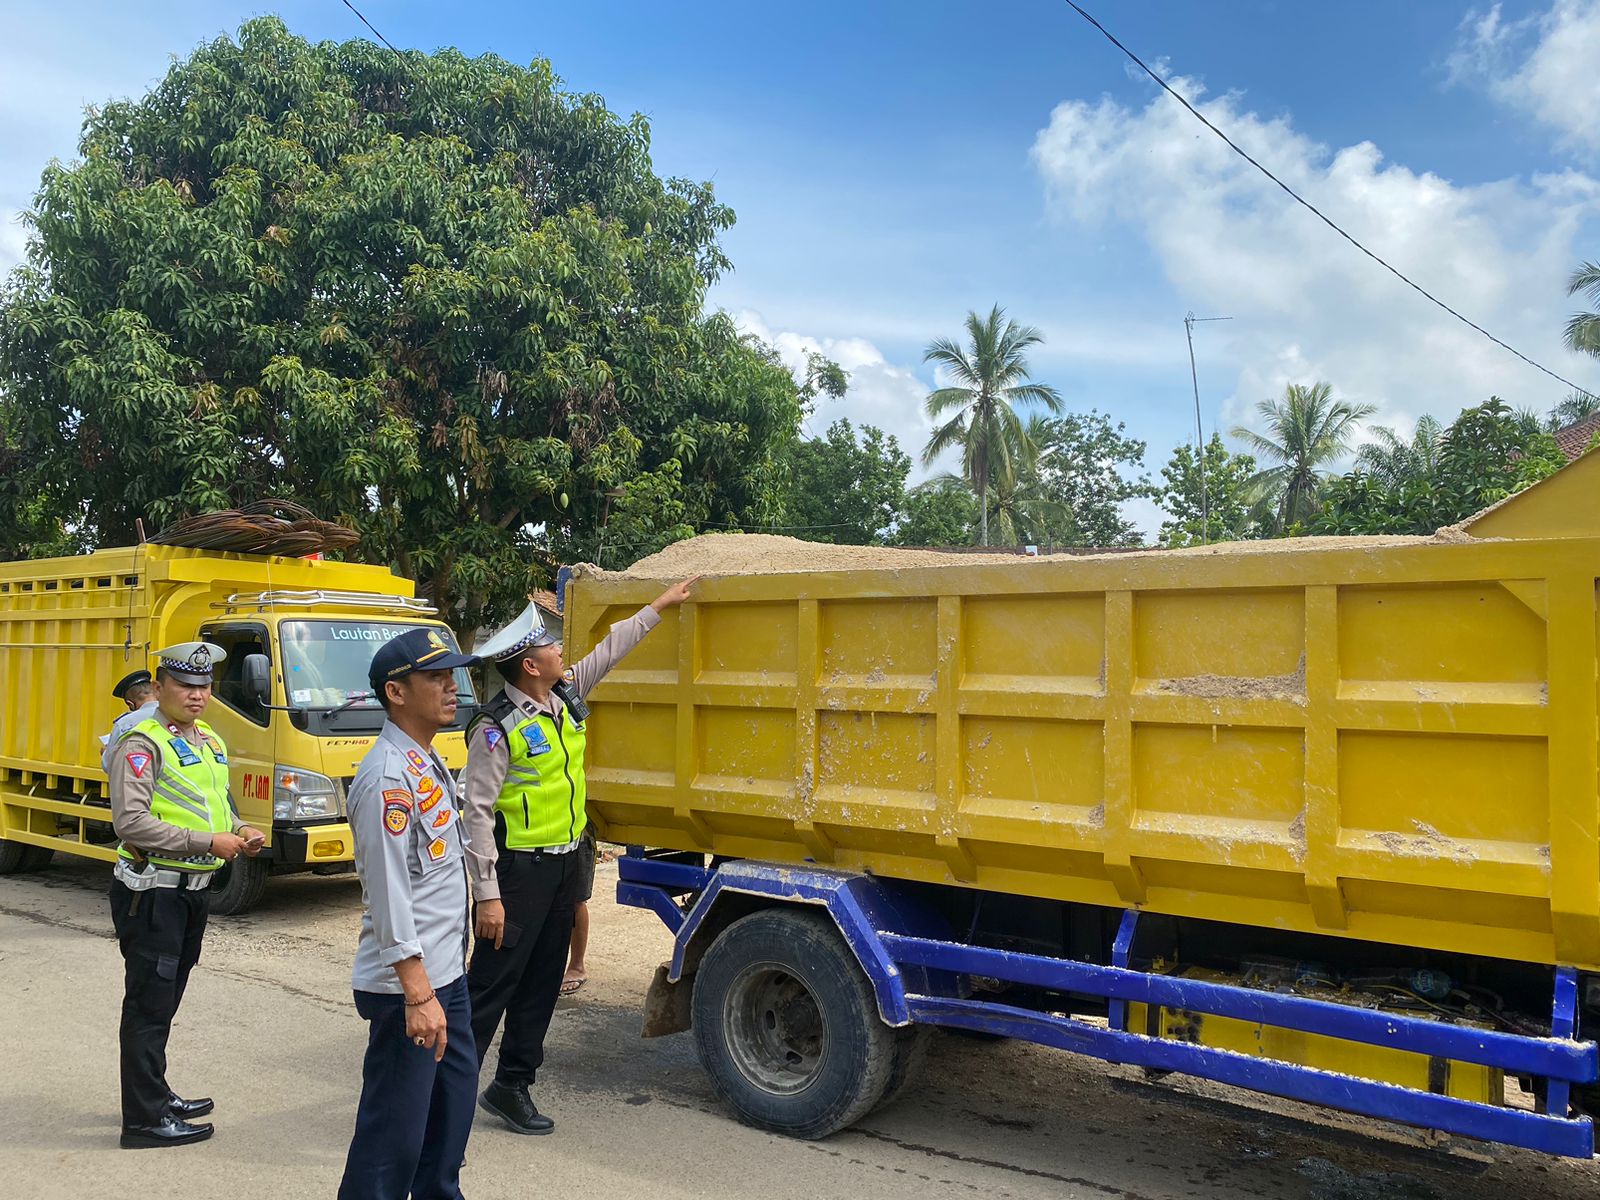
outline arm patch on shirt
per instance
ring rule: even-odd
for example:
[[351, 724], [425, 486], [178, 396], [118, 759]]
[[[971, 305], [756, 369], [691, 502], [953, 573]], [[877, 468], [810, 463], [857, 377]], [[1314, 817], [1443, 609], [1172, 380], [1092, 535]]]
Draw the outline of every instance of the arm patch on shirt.
[[404, 835], [409, 825], [410, 819], [410, 807], [393, 802], [386, 802], [384, 808], [384, 824], [389, 834], [396, 836]]
[[136, 778], [141, 778], [150, 765], [152, 758], [150, 754], [138, 751], [132, 751], [126, 754], [126, 760]]
[[383, 791], [382, 796], [386, 805], [393, 804], [399, 805], [408, 810], [413, 806], [413, 798], [410, 792], [404, 789], [391, 789]]
[[486, 729], [484, 737], [487, 748], [492, 751], [497, 748], [504, 738], [503, 730], [496, 724], [492, 724]]

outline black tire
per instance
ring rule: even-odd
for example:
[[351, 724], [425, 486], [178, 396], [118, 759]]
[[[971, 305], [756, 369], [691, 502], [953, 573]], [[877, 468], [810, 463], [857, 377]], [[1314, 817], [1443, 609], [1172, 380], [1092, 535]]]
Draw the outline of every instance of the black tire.
[[210, 886], [210, 913], [223, 916], [242, 915], [258, 904], [266, 888], [269, 872], [268, 863], [241, 854], [231, 862], [226, 862], [216, 873]]
[[0, 838], [0, 876], [40, 870], [49, 865], [53, 859], [53, 851], [49, 848], [22, 843]]
[[890, 1080], [883, 1097], [875, 1108], [883, 1108], [895, 1103], [918, 1078], [924, 1066], [933, 1032], [931, 1027], [914, 1025], [895, 1029], [894, 1059], [891, 1069]]
[[[699, 1056], [719, 1096], [745, 1124], [807, 1140], [821, 1138], [846, 1127], [871, 1111], [885, 1096], [895, 1074], [897, 1031], [881, 1021], [870, 984], [826, 914], [778, 907], [754, 913], [732, 924], [718, 936], [698, 966], [692, 1000], [692, 1027]], [[902, 1083], [912, 1064], [909, 1057], [903, 1062]]]

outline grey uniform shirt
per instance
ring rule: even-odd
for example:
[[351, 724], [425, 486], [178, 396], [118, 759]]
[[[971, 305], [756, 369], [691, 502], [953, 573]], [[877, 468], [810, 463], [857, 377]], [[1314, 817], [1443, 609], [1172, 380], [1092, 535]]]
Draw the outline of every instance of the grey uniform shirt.
[[155, 715], [158, 710], [158, 702], [154, 698], [143, 705], [116, 718], [111, 727], [110, 733], [103, 740], [102, 769], [109, 776], [113, 757], [117, 745], [126, 734], [144, 720]]
[[399, 994], [403, 989], [393, 965], [420, 956], [434, 989], [450, 985], [464, 973], [471, 925], [465, 855], [468, 836], [459, 815], [455, 783], [435, 753], [387, 721], [360, 765], [348, 795], [348, 816], [354, 842], [356, 868], [362, 883], [364, 910], [352, 978], [355, 991]]
[[[160, 820], [151, 811], [155, 785], [163, 766], [163, 755], [152, 739], [142, 732], [129, 732], [116, 742], [107, 772], [114, 831], [125, 844], [146, 854], [157, 853], [169, 858], [186, 858], [209, 854], [212, 834], [208, 831], [185, 829]], [[243, 828], [230, 790], [229, 803], [232, 814], [232, 832], [236, 834]], [[177, 733], [177, 728], [157, 712], [153, 717]], [[203, 739], [197, 729], [185, 736], [196, 744]]]
[[[497, 850], [494, 839], [494, 809], [509, 766], [508, 738], [487, 739], [491, 722], [481, 721], [472, 730], [468, 742], [468, 758], [462, 781], [466, 826], [471, 839], [468, 855], [475, 898], [479, 901], [500, 899], [496, 870]], [[647, 606], [634, 616], [613, 626], [606, 637], [591, 653], [569, 668], [568, 674], [579, 696], [584, 698], [660, 621], [659, 613]], [[566, 705], [553, 692], [542, 704], [513, 686], [503, 688], [513, 705], [528, 716], [544, 713], [560, 723]]]

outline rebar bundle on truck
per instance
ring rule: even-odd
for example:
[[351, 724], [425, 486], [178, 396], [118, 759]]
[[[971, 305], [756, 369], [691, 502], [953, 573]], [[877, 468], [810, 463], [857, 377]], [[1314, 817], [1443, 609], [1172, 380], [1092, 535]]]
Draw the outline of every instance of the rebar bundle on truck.
[[[796, 899], [825, 910], [871, 986], [878, 1019], [902, 1030], [919, 1022], [974, 1026], [1487, 1138], [1587, 1155], [1595, 1050], [1580, 1022], [1600, 991], [1600, 849], [1596, 582], [1600, 577], [1600, 455], [1591, 455], [1463, 527], [1429, 538], [1308, 539], [1117, 556], [826, 569], [719, 576], [711, 561], [693, 599], [596, 691], [590, 744], [589, 802], [605, 837], [646, 847], [623, 864], [626, 898], [658, 909], [680, 937], [658, 992], [658, 1025], [682, 1024], [699, 1010], [667, 999], [673, 987], [699, 992], [698, 964], [737, 923]], [[783, 1096], [809, 1092], [737, 1039], [795, 998], [724, 995], [720, 1051], [701, 1042], [720, 1087], [746, 1118], [805, 1133], [822, 1127], [782, 1116]], [[577, 570], [566, 593], [571, 658], [658, 590], [648, 563], [624, 576]], [[1246, 982], [1242, 963], [1263, 956], [1324, 962], [1333, 995]], [[1335, 1058], [1301, 1038], [1283, 1059], [1241, 1050], [1227, 1020], [1335, 1039]], [[1449, 982], [1438, 1001], [1403, 985], [1423, 969]], [[1528, 1110], [1504, 1106], [1503, 1074], [1528, 1083]], [[1188, 1031], [1169, 1017], [1190, 1007], [1201, 1016]], [[789, 1049], [814, 1066], [807, 1034]]]

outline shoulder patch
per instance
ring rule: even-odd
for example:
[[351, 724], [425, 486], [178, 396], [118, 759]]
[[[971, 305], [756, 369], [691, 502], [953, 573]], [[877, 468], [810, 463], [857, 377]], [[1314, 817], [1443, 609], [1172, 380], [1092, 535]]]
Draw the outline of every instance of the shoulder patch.
[[410, 821], [410, 812], [408, 808], [392, 803], [386, 803], [384, 810], [384, 823], [388, 833], [394, 836], [399, 836], [405, 833]]
[[391, 804], [398, 805], [408, 810], [413, 806], [413, 798], [411, 793], [404, 789], [388, 789], [381, 792], [386, 805]]
[[152, 758], [149, 754], [139, 751], [132, 751], [126, 754], [126, 760], [136, 778], [142, 778], [145, 772], [149, 768]]
[[491, 723], [485, 732], [485, 743], [490, 750], [494, 750], [504, 740], [504, 733], [497, 723]]

